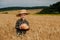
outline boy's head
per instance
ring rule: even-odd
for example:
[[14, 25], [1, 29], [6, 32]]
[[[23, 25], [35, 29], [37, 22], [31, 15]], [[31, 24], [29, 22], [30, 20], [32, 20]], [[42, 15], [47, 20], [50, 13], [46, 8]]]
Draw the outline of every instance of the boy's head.
[[26, 14], [22, 14], [21, 13], [20, 18], [25, 18]]
[[22, 18], [26, 18], [24, 17], [29, 14], [27, 11], [28, 10], [22, 9], [24, 10], [21, 10], [17, 16]]

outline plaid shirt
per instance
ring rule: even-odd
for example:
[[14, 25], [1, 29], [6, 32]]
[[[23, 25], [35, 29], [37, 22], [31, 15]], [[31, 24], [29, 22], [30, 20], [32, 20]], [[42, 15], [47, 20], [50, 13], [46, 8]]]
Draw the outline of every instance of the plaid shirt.
[[22, 19], [18, 19], [16, 23], [15, 29], [16, 28], [20, 29], [19, 28], [19, 26], [24, 23], [26, 23], [29, 27], [29, 22], [26, 20], [23, 21]]

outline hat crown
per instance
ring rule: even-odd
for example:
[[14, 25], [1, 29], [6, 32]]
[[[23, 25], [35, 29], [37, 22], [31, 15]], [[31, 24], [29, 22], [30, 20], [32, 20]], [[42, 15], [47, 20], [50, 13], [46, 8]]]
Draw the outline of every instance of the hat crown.
[[27, 10], [23, 9], [19, 12], [22, 13], [28, 13]]

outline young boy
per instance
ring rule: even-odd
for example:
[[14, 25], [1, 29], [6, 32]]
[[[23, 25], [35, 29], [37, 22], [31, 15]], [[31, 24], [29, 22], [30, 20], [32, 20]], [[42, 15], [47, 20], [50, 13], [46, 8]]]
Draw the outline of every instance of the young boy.
[[[16, 22], [16, 27], [15, 28], [16, 28], [16, 32], [18, 35], [22, 35], [26, 33], [26, 31], [28, 31], [29, 30], [29, 22], [25, 18], [25, 16], [29, 14], [26, 10], [21, 10], [21, 12], [17, 16], [19, 16], [21, 18], [17, 20], [17, 22]], [[26, 25], [24, 26], [24, 25]], [[24, 26], [24, 27], [23, 26]], [[26, 26], [26, 27], [25, 27]]]

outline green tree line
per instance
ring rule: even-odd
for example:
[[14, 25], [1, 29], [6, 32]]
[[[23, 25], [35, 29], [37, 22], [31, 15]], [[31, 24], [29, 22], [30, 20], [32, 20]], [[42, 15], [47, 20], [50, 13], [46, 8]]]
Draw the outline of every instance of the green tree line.
[[60, 14], [60, 2], [56, 2], [58, 3], [55, 3], [44, 9], [40, 12], [37, 13], [40, 14]]
[[49, 6], [36, 6], [32, 7], [12, 7], [0, 8], [0, 11], [5, 11], [16, 10], [27, 9], [27, 10], [30, 9], [38, 9], [47, 8]]

